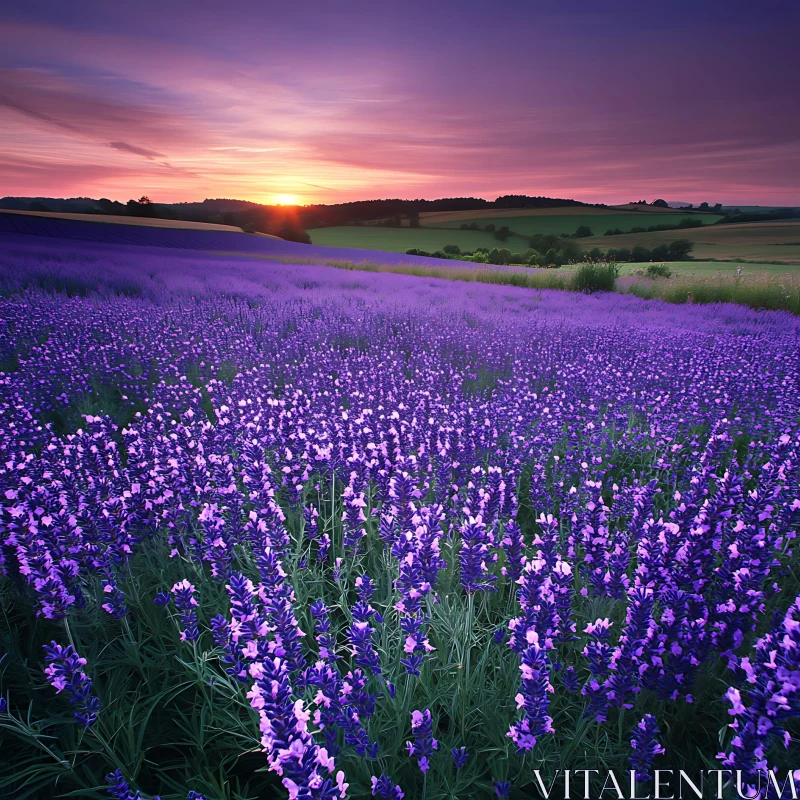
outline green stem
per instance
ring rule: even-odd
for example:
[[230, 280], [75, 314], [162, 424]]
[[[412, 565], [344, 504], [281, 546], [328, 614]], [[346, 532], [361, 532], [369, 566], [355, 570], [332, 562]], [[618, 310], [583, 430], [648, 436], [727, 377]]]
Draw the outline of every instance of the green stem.
[[67, 637], [70, 644], [77, 652], [77, 648], [75, 645], [74, 640], [72, 636], [67, 617], [64, 617], [64, 626]]
[[466, 652], [465, 657], [462, 696], [462, 736], [466, 731], [467, 701], [470, 676], [473, 623], [474, 601], [474, 593], [470, 592], [468, 596], [468, 606], [466, 632]]

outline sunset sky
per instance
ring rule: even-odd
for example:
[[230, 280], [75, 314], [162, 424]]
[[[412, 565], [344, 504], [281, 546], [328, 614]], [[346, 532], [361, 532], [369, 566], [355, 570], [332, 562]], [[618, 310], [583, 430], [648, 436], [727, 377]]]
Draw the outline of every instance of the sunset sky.
[[144, 194], [161, 203], [223, 196], [271, 203], [287, 194], [305, 203], [391, 197], [483, 196], [520, 193], [614, 203], [659, 197], [677, 201], [800, 205], [800, 71], [797, 67], [800, 3], [789, 0], [673, 2], [485, 2], [298, 0], [294, 2], [112, 2], [42, 0], [0, 6], [0, 196], [102, 196], [123, 201]]

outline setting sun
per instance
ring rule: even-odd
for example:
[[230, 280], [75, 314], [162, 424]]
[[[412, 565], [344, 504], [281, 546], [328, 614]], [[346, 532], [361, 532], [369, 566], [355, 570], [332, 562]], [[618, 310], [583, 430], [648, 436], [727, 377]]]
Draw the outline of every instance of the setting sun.
[[299, 205], [299, 199], [297, 195], [288, 193], [274, 195], [273, 200], [274, 204], [281, 205]]

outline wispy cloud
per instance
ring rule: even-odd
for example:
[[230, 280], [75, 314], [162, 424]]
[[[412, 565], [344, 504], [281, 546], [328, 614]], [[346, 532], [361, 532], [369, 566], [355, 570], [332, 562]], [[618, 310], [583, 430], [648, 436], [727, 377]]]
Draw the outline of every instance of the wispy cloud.
[[164, 154], [158, 152], [135, 146], [121, 141], [109, 142], [108, 145], [114, 149], [122, 152], [126, 152], [145, 157], [150, 160], [157, 158], [163, 158]]

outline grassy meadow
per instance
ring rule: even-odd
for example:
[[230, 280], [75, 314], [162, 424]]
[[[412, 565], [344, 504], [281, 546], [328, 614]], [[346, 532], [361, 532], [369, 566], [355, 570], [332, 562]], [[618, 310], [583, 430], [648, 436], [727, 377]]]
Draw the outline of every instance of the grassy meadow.
[[308, 230], [313, 244], [334, 247], [350, 247], [403, 253], [414, 248], [431, 252], [438, 250], [449, 244], [456, 244], [464, 251], [473, 251], [480, 247], [492, 248], [500, 244], [491, 233], [480, 231], [468, 231], [432, 228], [411, 228], [403, 227], [395, 228], [371, 226], [342, 226]]
[[[745, 263], [733, 261], [691, 261], [669, 262], [667, 265], [675, 277], [688, 278], [736, 277], [737, 270], [741, 269], [740, 277], [746, 279], [757, 275], [780, 276], [788, 275], [800, 280], [800, 266], [784, 265], [765, 263]], [[621, 276], [634, 275], [647, 270], [649, 262], [618, 263]], [[561, 269], [570, 269], [570, 267], [565, 267]]]
[[596, 247], [606, 250], [610, 248], [632, 248], [640, 244], [650, 248], [681, 239], [689, 239], [694, 245], [692, 256], [699, 261], [733, 261], [738, 260], [760, 263], [770, 263], [781, 262], [786, 265], [800, 265], [800, 222], [796, 221], [768, 222], [717, 225], [700, 228], [607, 236], [595, 236], [580, 240], [581, 246], [586, 250]]
[[624, 232], [629, 232], [636, 227], [647, 227], [659, 225], [677, 225], [681, 219], [690, 218], [700, 220], [705, 226], [713, 223], [722, 217], [710, 214], [683, 214], [677, 215], [673, 212], [643, 214], [638, 212], [622, 213], [601, 213], [604, 209], [582, 210], [584, 214], [546, 214], [507, 215], [487, 217], [481, 215], [458, 220], [439, 219], [442, 215], [433, 216], [429, 219], [421, 216], [420, 223], [423, 227], [439, 227], [459, 229], [462, 224], [477, 223], [481, 228], [488, 224], [493, 224], [498, 228], [506, 225], [511, 231], [528, 236], [539, 234], [574, 234], [577, 226], [588, 226], [595, 235], [603, 235], [606, 230], [619, 228]]
[[[492, 209], [485, 211], [430, 212], [420, 214], [420, 228], [410, 228], [406, 219], [401, 227], [386, 227], [374, 225], [333, 227], [312, 229], [308, 231], [313, 243], [326, 246], [354, 247], [399, 252], [414, 248], [432, 252], [450, 244], [456, 244], [464, 251], [472, 251], [479, 247], [509, 246], [513, 250], [528, 247], [525, 238], [538, 234], [562, 236], [574, 234], [579, 225], [588, 227], [595, 236], [604, 238], [607, 247], [610, 237], [601, 236], [609, 229], [628, 232], [637, 227], [648, 227], [658, 225], [677, 225], [680, 220], [689, 217], [700, 220], [707, 226], [721, 218], [712, 214], [690, 214], [671, 211], [619, 211], [611, 209], [576, 207], [571, 208], [523, 209]], [[506, 226], [513, 233], [504, 244], [498, 242], [493, 233], [482, 230], [462, 230], [461, 225], [477, 224], [482, 229], [491, 224], [497, 229]]]

